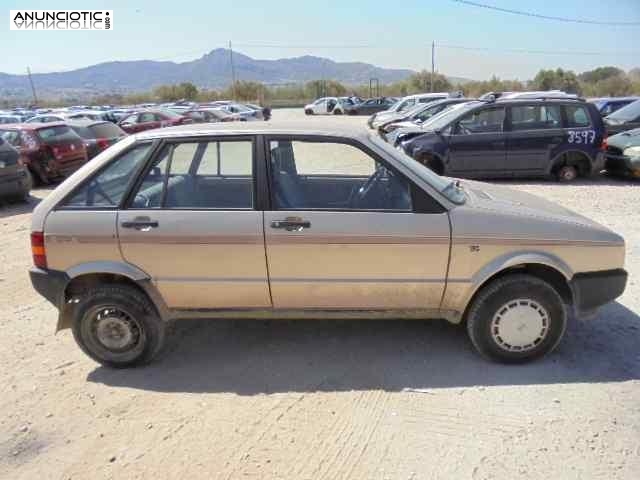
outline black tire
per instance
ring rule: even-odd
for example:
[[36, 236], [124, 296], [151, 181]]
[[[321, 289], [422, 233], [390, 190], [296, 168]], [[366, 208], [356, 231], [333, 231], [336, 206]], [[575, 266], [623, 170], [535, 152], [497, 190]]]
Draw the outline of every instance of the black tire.
[[[82, 350], [93, 359], [106, 367], [115, 368], [125, 368], [137, 366], [150, 362], [163, 346], [165, 337], [165, 324], [159, 317], [155, 309], [146, 296], [136, 289], [125, 285], [106, 285], [85, 291], [80, 297], [73, 314], [72, 327], [74, 338]], [[109, 347], [102, 342], [98, 333], [100, 327], [107, 331], [109, 324], [99, 325], [103, 321], [108, 322], [110, 319], [113, 324], [109, 333], [114, 334], [113, 328], [120, 328], [120, 336], [124, 330], [120, 325], [125, 324], [126, 333], [131, 335], [130, 345], [119, 349]]]
[[24, 190], [19, 197], [19, 200], [23, 202], [28, 203], [30, 200], [30, 192], [33, 186], [33, 178], [29, 170], [25, 168], [25, 174], [26, 178], [25, 183], [25, 188]]
[[334, 109], [333, 114], [336, 115], [341, 115], [343, 114], [342, 110], [338, 109]]
[[572, 165], [564, 165], [560, 167], [556, 173], [557, 180], [563, 183], [568, 183], [574, 181], [578, 177], [579, 173], [578, 168]]
[[[511, 274], [495, 280], [482, 288], [475, 298], [466, 316], [468, 334], [477, 351], [488, 359], [503, 363], [522, 363], [542, 357], [552, 351], [560, 342], [566, 329], [567, 317], [566, 307], [559, 293], [548, 283], [536, 277], [524, 274]], [[514, 336], [525, 335], [524, 345], [509, 344], [508, 341]], [[536, 326], [526, 331], [523, 312], [527, 313], [529, 320], [526, 325], [532, 326], [532, 322], [536, 322]], [[500, 331], [500, 321], [504, 323], [504, 332]], [[509, 322], [506, 321], [510, 309], [512, 310]]]
[[306, 109], [305, 112], [306, 115], [313, 115], [313, 111], [309, 109]]

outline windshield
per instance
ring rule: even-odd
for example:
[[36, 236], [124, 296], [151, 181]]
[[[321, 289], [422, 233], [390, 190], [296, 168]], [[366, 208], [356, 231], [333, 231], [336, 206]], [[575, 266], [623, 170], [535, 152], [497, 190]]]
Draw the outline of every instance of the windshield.
[[422, 124], [422, 128], [435, 131], [444, 129], [452, 122], [465, 113], [482, 104], [484, 102], [479, 102], [471, 102], [454, 105], [448, 108], [428, 119]]
[[621, 121], [632, 121], [640, 117], [640, 100], [636, 100], [635, 102], [631, 103], [609, 115], [605, 118]]
[[369, 138], [378, 146], [393, 157], [398, 158], [417, 175], [428, 183], [435, 189], [442, 194], [449, 200], [454, 203], [460, 205], [466, 203], [466, 196], [463, 190], [456, 186], [456, 182], [446, 177], [439, 176], [430, 169], [422, 164], [416, 161], [401, 150], [396, 149], [376, 135], [371, 135]]

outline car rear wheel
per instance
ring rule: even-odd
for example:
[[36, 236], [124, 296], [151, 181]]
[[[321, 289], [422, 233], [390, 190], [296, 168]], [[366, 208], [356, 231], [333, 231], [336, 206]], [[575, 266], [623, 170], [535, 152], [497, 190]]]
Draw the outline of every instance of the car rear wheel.
[[563, 337], [567, 320], [566, 308], [560, 295], [550, 284], [536, 277], [524, 274], [513, 274], [495, 280], [484, 287], [476, 296], [467, 314], [467, 330], [472, 343], [480, 354], [492, 360], [504, 363], [523, 363], [544, 356], [555, 348]]
[[342, 110], [338, 109], [334, 109], [334, 112], [333, 110], [334, 115], [341, 115], [343, 114]]
[[115, 368], [126, 368], [148, 363], [160, 350], [164, 342], [165, 334], [165, 325], [144, 294], [133, 288], [125, 285], [113, 286], [109, 285], [87, 290], [81, 295], [74, 311], [72, 329], [75, 340], [83, 351], [94, 360], [105, 366]]
[[557, 178], [560, 182], [570, 182], [575, 180], [578, 176], [578, 170], [576, 166], [570, 165], [564, 165], [558, 169], [556, 174]]

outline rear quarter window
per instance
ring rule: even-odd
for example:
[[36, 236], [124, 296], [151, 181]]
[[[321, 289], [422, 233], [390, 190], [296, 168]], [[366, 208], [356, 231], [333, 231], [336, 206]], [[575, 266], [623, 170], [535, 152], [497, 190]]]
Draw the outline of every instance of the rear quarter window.
[[572, 128], [583, 127], [587, 127], [591, 126], [589, 114], [585, 106], [579, 105], [566, 105], [565, 110], [567, 118], [567, 127]]

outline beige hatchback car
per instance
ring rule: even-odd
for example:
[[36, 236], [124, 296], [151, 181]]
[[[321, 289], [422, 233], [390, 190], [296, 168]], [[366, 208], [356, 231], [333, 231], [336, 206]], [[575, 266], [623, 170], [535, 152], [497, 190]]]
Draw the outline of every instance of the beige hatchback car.
[[99, 155], [54, 190], [33, 212], [31, 240], [35, 267], [29, 272], [35, 289], [59, 309], [58, 329], [72, 328], [75, 339], [86, 354], [106, 366], [127, 367], [150, 361], [163, 345], [167, 321], [185, 318], [440, 318], [465, 325], [478, 352], [491, 359], [511, 363], [527, 361], [550, 352], [562, 339], [569, 310], [585, 314], [621, 295], [626, 285], [623, 238], [606, 228], [541, 198], [488, 184], [443, 178], [363, 130], [344, 131], [271, 124], [201, 124], [153, 130], [130, 136]]

